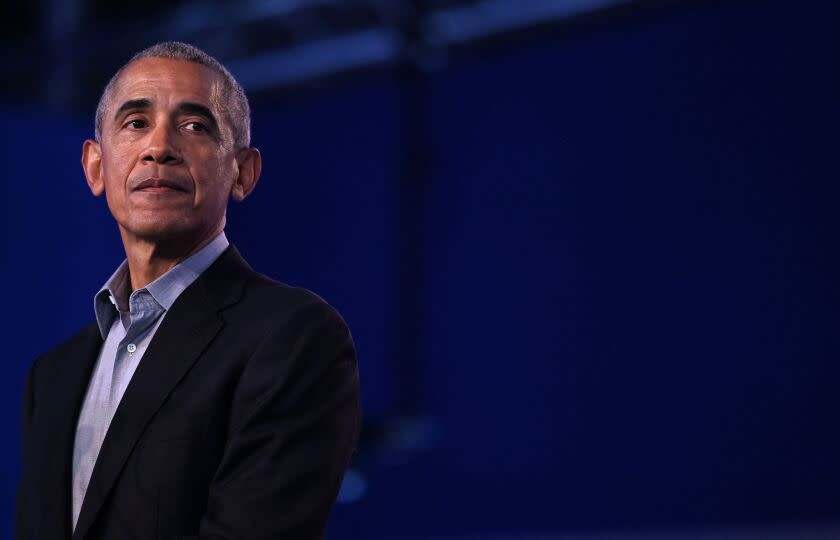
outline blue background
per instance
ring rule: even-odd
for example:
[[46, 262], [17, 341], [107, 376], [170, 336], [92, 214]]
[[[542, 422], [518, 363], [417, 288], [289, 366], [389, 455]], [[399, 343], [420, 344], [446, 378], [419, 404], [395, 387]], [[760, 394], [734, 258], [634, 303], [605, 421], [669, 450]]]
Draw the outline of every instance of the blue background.
[[[837, 4], [812, 0], [793, 3], [746, 0], [676, 3], [642, 13], [587, 20], [466, 53], [418, 80], [386, 69], [253, 104], [254, 142], [264, 154], [264, 176], [251, 199], [230, 208], [227, 234], [255, 268], [280, 280], [315, 290], [342, 311], [354, 334], [359, 354], [366, 422], [380, 430], [367, 438], [353, 471], [361, 496], [335, 506], [329, 537], [544, 533], [839, 521], [840, 439], [837, 435], [840, 307], [837, 184], [840, 69]], [[18, 469], [18, 416], [22, 382], [31, 361], [92, 319], [92, 295], [123, 258], [118, 235], [103, 200], [90, 197], [79, 164], [81, 141], [92, 134], [93, 102], [71, 116], [30, 108], [0, 106], [5, 179], [2, 216], [7, 243], [2, 268], [6, 314], [2, 328], [6, 362], [1, 419], [6, 438], [0, 457], [0, 530], [9, 531]], [[415, 428], [399, 430], [406, 416]]]

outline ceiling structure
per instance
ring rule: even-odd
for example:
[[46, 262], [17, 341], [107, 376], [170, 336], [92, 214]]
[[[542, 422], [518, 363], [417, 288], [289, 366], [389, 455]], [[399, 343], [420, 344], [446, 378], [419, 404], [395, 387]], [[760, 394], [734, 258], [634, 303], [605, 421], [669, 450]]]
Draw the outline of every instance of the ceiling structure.
[[155, 42], [176, 39], [193, 43], [220, 59], [234, 73], [251, 95], [261, 95], [358, 70], [396, 66], [407, 62], [425, 71], [444, 65], [452, 52], [514, 34], [642, 4], [628, 0], [186, 0], [177, 1], [147, 0], [141, 4], [100, 0], [43, 0], [39, 3], [16, 3], [6, 8], [0, 45], [1, 78], [0, 101], [78, 110], [94, 102], [108, 78], [132, 53]]

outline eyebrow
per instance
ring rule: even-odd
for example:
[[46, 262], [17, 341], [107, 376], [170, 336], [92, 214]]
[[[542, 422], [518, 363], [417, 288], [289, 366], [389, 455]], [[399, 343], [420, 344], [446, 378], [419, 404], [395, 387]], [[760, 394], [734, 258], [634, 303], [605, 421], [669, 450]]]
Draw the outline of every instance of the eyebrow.
[[151, 100], [144, 98], [136, 99], [129, 100], [123, 103], [117, 110], [114, 116], [115, 120], [119, 119], [120, 116], [126, 112], [136, 110], [143, 110], [151, 108]]
[[[178, 104], [177, 110], [178, 114], [185, 115], [197, 115], [203, 117], [211, 126], [214, 131], [218, 132], [218, 122], [215, 116], [208, 107], [199, 103], [191, 102], [182, 102]], [[152, 108], [152, 101], [147, 98], [139, 98], [129, 100], [123, 103], [117, 110], [114, 117], [116, 122], [124, 113], [134, 111], [147, 110]]]

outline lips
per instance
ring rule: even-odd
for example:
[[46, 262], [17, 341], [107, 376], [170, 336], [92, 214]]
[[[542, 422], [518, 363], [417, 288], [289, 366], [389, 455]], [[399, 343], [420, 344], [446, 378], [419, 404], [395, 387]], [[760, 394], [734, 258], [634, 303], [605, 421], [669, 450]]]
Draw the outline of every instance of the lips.
[[173, 191], [184, 192], [188, 191], [181, 183], [172, 180], [152, 177], [142, 181], [134, 188], [134, 191], [142, 191], [152, 193], [160, 193]]

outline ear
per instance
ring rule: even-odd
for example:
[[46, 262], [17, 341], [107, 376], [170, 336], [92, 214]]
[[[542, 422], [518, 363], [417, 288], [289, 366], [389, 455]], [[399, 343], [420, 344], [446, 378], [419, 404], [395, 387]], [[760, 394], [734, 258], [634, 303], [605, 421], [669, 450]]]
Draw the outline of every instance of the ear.
[[101, 148], [99, 143], [91, 139], [87, 139], [83, 144], [82, 158], [81, 159], [88, 185], [94, 196], [101, 196], [104, 192], [105, 186], [102, 174]]
[[231, 189], [231, 198], [237, 202], [243, 201], [253, 190], [259, 180], [261, 172], [261, 156], [259, 150], [255, 148], [244, 148], [237, 153], [236, 159], [239, 173]]

